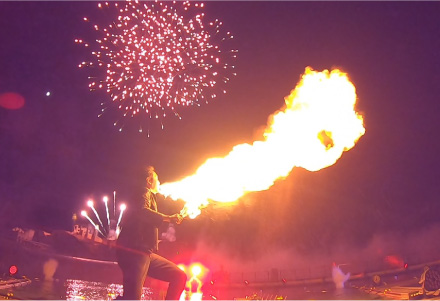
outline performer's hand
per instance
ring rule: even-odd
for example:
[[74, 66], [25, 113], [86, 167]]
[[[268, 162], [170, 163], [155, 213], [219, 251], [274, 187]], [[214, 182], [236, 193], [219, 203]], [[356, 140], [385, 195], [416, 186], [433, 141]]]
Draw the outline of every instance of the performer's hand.
[[175, 215], [171, 215], [170, 218], [170, 222], [177, 224], [180, 224], [182, 222], [183, 218], [184, 217], [180, 214], [173, 214]]
[[183, 207], [180, 212], [179, 214], [184, 218], [188, 217], [188, 211], [187, 207]]

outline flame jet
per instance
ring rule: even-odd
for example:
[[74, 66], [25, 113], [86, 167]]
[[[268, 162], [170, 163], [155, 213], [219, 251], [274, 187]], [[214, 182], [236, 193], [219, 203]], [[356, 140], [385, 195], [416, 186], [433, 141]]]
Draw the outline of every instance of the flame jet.
[[285, 106], [270, 116], [261, 141], [256, 141], [251, 144], [245, 143], [237, 145], [224, 157], [211, 158], [201, 165], [193, 175], [186, 177], [179, 181], [162, 184], [160, 188], [161, 193], [174, 199], [182, 199], [185, 203], [184, 213], [193, 218], [200, 214], [203, 207], [207, 206], [210, 201], [221, 202], [234, 202], [248, 192], [267, 190], [273, 185], [276, 180], [286, 178], [294, 167], [301, 167], [311, 171], [316, 171], [334, 164], [341, 156], [343, 152], [353, 148], [358, 139], [365, 133], [362, 116], [355, 111], [356, 97], [355, 87], [350, 81], [345, 73], [337, 69], [331, 71], [325, 70], [319, 73], [308, 66], [299, 83], [289, 96], [285, 97]]

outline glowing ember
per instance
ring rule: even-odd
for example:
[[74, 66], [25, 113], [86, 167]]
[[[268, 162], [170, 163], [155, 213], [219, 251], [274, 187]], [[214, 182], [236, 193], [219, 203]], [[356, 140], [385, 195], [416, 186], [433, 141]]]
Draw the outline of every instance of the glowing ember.
[[262, 141], [256, 141], [251, 144], [242, 144], [235, 146], [229, 154], [221, 158], [209, 158], [194, 174], [176, 182], [161, 185], [160, 192], [174, 199], [181, 199], [186, 202], [185, 211], [192, 219], [201, 213], [200, 209], [207, 205], [209, 201], [224, 202], [231, 202], [235, 201], [248, 192], [265, 190], [272, 186], [277, 179], [285, 178], [294, 167], [302, 167], [310, 171], [316, 171], [334, 164], [341, 156], [343, 152], [353, 148], [355, 143], [365, 132], [362, 116], [354, 110], [356, 99], [355, 87], [349, 80], [346, 74], [338, 70], [318, 72], [308, 67], [297, 86], [285, 100], [286, 105], [283, 109], [270, 116]]
[[[74, 40], [79, 44], [92, 48], [93, 59], [88, 62], [82, 62], [78, 67], [95, 67], [97, 72], [88, 78], [92, 79], [88, 87], [92, 90], [103, 89], [109, 94], [114, 105], [123, 112], [123, 117], [133, 117], [141, 115], [147, 119], [160, 119], [166, 117], [168, 113], [179, 117], [178, 108], [207, 102], [226, 92], [225, 85], [235, 73], [233, 72], [234, 66], [229, 63], [236, 55], [236, 51], [222, 49], [225, 42], [234, 37], [228, 32], [223, 34], [220, 30], [222, 23], [217, 20], [210, 22], [204, 21], [204, 14], [198, 12], [205, 6], [199, 3], [193, 4], [188, 1], [166, 2], [153, 2], [127, 1], [122, 4], [118, 2], [98, 3], [99, 9], [106, 9], [110, 16], [114, 12], [115, 18], [108, 26], [93, 25], [99, 36], [96, 42], [90, 43], [80, 39]], [[116, 121], [115, 126], [123, 127]], [[84, 18], [85, 22], [90, 22], [88, 18]], [[142, 133], [142, 127], [138, 130]]]

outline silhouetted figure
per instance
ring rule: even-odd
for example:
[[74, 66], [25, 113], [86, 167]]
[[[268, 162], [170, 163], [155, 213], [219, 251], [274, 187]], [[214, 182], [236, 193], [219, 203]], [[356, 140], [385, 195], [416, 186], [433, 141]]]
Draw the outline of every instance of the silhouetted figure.
[[181, 294], [186, 284], [187, 278], [186, 274], [173, 263], [155, 253], [158, 249], [158, 228], [164, 222], [170, 222], [178, 224], [184, 219], [181, 214], [167, 215], [163, 214], [157, 211], [156, 197], [160, 183], [157, 175], [153, 167], [149, 165], [146, 169], [147, 174], [146, 183], [147, 190], [142, 199], [132, 201], [127, 207], [124, 218], [124, 223], [120, 234], [118, 238], [116, 252], [117, 260], [123, 274], [123, 287], [124, 293], [122, 299], [129, 300], [140, 300], [142, 293], [142, 289], [147, 275], [158, 280], [169, 282], [168, 290], [165, 299], [170, 300], [179, 300]]

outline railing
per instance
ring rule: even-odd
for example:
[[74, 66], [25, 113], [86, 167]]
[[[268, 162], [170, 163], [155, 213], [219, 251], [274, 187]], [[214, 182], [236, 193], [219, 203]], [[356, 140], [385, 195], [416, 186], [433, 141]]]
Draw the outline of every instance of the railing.
[[[232, 271], [228, 273], [228, 283], [235, 284], [247, 282], [251, 283], [276, 282], [290, 282], [315, 279], [320, 279], [323, 281], [331, 281], [332, 277], [332, 264], [322, 264], [320, 265], [289, 269], [288, 268], [278, 269], [279, 268], [264, 269], [256, 271]], [[420, 269], [425, 265], [439, 265], [438, 258], [430, 257], [423, 258], [418, 254], [407, 254], [404, 262], [407, 266], [392, 266], [381, 260], [361, 260], [352, 263], [340, 265], [340, 269], [345, 273], [349, 272], [354, 279], [363, 275], [375, 274], [378, 271], [396, 271], [416, 268]]]

